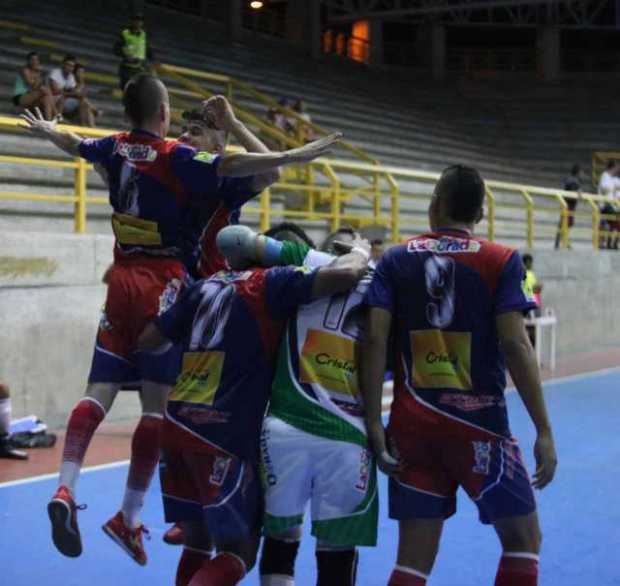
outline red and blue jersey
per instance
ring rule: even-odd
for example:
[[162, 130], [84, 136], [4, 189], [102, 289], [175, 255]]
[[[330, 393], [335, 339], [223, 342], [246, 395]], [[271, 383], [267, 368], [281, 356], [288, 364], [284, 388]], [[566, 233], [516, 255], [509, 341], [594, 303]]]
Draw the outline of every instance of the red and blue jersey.
[[[278, 267], [267, 269], [256, 269], [242, 272], [224, 271], [190, 286], [169, 310], [158, 317], [155, 323], [167, 338], [183, 345], [182, 367], [175, 386], [169, 398], [166, 417], [184, 431], [188, 431], [204, 445], [246, 459], [257, 459], [260, 429], [270, 391], [276, 354], [285, 321], [296, 307], [311, 300], [314, 274], [299, 268]], [[180, 442], [188, 434], [179, 432]]]
[[220, 271], [229, 269], [227, 262], [216, 246], [216, 237], [220, 230], [231, 224], [238, 224], [242, 205], [254, 197], [257, 193], [253, 186], [253, 176], [245, 178], [224, 178], [218, 191], [222, 196], [215, 210], [203, 219], [198, 249], [196, 251], [196, 262], [192, 266], [199, 278], [207, 278]]
[[146, 131], [136, 130], [96, 140], [88, 139], [81, 142], [79, 148], [80, 155], [88, 161], [101, 164], [107, 170], [110, 202], [113, 208], [112, 225], [116, 240], [115, 252], [117, 258], [138, 255], [178, 257], [191, 269], [195, 266], [198, 254], [198, 241], [207, 223], [223, 202], [234, 210], [253, 195], [249, 187], [248, 179], [221, 179], [217, 173], [219, 157], [203, 152], [198, 152], [189, 146], [173, 140], [165, 140]]
[[510, 437], [504, 393], [506, 384], [505, 363], [497, 335], [495, 321], [497, 314], [514, 311], [523, 312], [534, 308], [536, 303], [523, 292], [524, 270], [520, 255], [507, 247], [470, 236], [467, 232], [447, 230], [418, 236], [386, 252], [378, 266], [366, 299], [369, 305], [382, 308], [392, 313], [396, 361], [394, 400], [390, 425], [405, 428], [413, 426], [445, 435], [461, 435], [479, 437], [479, 433]]

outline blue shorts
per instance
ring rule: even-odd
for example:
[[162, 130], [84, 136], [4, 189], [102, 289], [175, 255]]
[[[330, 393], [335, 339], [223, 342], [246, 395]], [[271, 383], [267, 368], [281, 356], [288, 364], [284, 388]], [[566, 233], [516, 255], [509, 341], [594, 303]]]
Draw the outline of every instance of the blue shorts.
[[179, 428], [169, 420], [165, 418], [162, 439], [162, 455], [160, 461], [160, 477], [166, 522], [196, 522], [205, 524], [210, 535], [224, 541], [244, 540], [257, 533], [261, 525], [262, 513], [260, 483], [257, 463], [243, 461], [229, 454], [215, 450], [211, 445], [201, 442], [199, 438]]
[[399, 455], [404, 464], [404, 470], [397, 479], [391, 477], [389, 487], [389, 514], [391, 518], [400, 520], [420, 518], [448, 518], [456, 512], [456, 492], [460, 485], [478, 507], [480, 520], [483, 524], [491, 524], [501, 519], [527, 515], [536, 510], [535, 498], [528, 473], [525, 467], [519, 446], [515, 439], [486, 436], [474, 441], [453, 437], [430, 437], [419, 433], [403, 432], [395, 433], [391, 429], [390, 440], [394, 453]]

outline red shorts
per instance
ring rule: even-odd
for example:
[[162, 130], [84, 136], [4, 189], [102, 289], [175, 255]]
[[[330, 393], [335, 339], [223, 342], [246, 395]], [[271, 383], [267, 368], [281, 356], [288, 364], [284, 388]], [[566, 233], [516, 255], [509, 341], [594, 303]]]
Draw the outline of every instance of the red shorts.
[[260, 485], [256, 463], [243, 461], [204, 442], [194, 435], [179, 427], [165, 418], [162, 437], [162, 455], [160, 461], [160, 478], [166, 522], [199, 522], [205, 524], [210, 534], [222, 540], [242, 540], [255, 533], [259, 527], [261, 516]]
[[179, 349], [171, 348], [162, 354], [156, 355], [136, 352], [137, 339], [147, 324], [174, 303], [186, 277], [184, 265], [176, 259], [153, 259], [141, 257], [116, 262], [106, 274], [108, 289], [104, 311], [100, 321], [90, 375], [89, 382], [105, 382], [128, 383], [145, 380], [165, 384], [174, 384], [178, 373], [179, 359]]
[[535, 498], [517, 441], [512, 438], [504, 438], [482, 433], [477, 440], [448, 436], [427, 435], [422, 432], [396, 432], [391, 429], [389, 433], [392, 451], [404, 462], [404, 468], [398, 479], [391, 478], [389, 489], [389, 513], [391, 518], [402, 520], [414, 518], [448, 518], [456, 512], [456, 493], [459, 486], [463, 488], [478, 507], [481, 523], [494, 523], [497, 519], [526, 515], [536, 510]]

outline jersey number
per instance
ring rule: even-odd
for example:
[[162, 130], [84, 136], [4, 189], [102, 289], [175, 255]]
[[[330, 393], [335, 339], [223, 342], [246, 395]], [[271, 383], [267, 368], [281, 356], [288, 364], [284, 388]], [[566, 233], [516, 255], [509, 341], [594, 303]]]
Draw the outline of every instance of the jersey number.
[[447, 327], [453, 320], [455, 308], [455, 264], [452, 258], [443, 256], [431, 255], [425, 263], [425, 278], [427, 291], [432, 300], [427, 304], [426, 313], [429, 324], [439, 329]]
[[330, 298], [329, 304], [324, 316], [324, 326], [326, 330], [339, 331], [355, 339], [360, 339], [360, 329], [362, 313], [361, 305], [358, 304], [352, 307], [346, 307], [351, 294], [347, 294], [335, 295]]
[[207, 350], [215, 348], [222, 342], [224, 331], [230, 315], [234, 293], [234, 286], [230, 284], [226, 285], [219, 282], [212, 282], [206, 281], [202, 287], [203, 299], [197, 311], [192, 330], [190, 350], [194, 351], [200, 349]]

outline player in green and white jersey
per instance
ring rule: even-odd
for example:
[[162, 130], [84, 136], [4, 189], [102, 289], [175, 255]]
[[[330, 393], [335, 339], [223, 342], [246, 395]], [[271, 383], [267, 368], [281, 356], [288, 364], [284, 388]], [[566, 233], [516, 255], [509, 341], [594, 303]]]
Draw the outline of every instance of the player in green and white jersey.
[[[301, 528], [306, 507], [311, 503], [312, 533], [317, 539], [318, 585], [354, 585], [357, 562], [356, 546], [372, 546], [376, 544], [378, 505], [375, 465], [368, 446], [357, 380], [357, 351], [362, 313], [362, 299], [370, 281], [370, 272], [356, 289], [344, 295], [321, 299], [300, 308], [288, 325], [279, 352], [269, 411], [264, 423], [261, 445], [265, 507], [265, 539], [260, 567], [261, 586], [293, 586], [295, 560], [301, 537]], [[304, 241], [297, 228], [293, 232], [287, 223], [279, 230], [289, 238], [299, 236], [296, 240], [278, 243], [248, 234], [248, 229], [239, 227], [240, 238], [233, 242], [245, 256], [257, 254], [258, 260], [269, 264], [298, 265], [314, 268], [333, 262], [335, 256], [314, 250]], [[369, 247], [350, 232], [340, 231], [327, 240], [328, 249], [334, 241], [350, 241], [343, 250], [353, 248], [368, 256]], [[279, 233], [269, 232], [277, 238]]]

